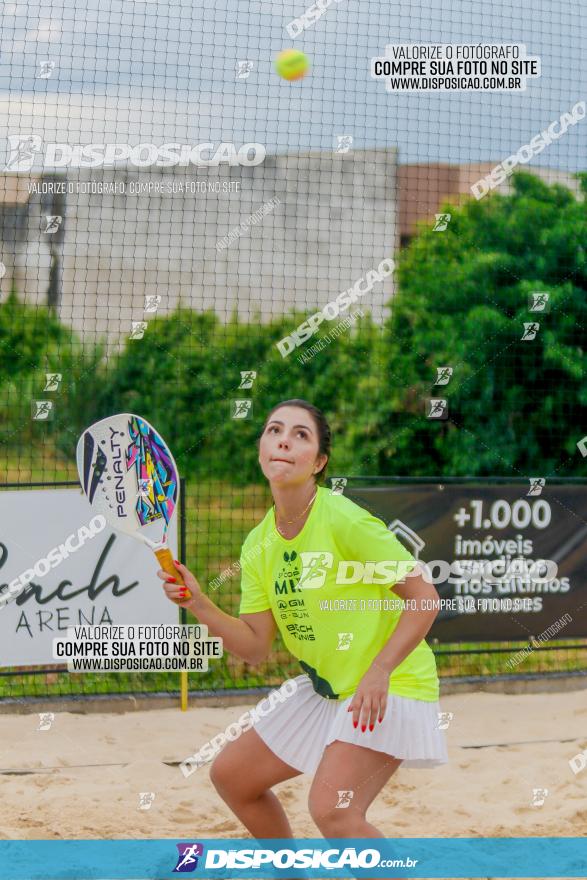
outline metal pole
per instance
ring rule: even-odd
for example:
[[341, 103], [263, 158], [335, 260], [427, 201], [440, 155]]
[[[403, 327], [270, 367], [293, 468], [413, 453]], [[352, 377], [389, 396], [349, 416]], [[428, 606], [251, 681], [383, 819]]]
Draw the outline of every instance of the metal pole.
[[[179, 536], [180, 558], [181, 562], [186, 565], [186, 505], [185, 500], [186, 482], [184, 478], [180, 478], [180, 503], [179, 507], [180, 519], [180, 532]], [[180, 670], [180, 707], [181, 711], [187, 711], [188, 705], [188, 674], [187, 670]], [[182, 625], [187, 624], [187, 612], [185, 608], [180, 608], [180, 620]]]

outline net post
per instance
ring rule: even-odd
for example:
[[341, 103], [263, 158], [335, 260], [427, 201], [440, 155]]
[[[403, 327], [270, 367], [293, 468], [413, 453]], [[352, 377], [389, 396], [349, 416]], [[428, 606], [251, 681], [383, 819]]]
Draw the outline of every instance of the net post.
[[[186, 536], [185, 513], [185, 492], [186, 482], [184, 478], [180, 477], [179, 481], [180, 485], [179, 522], [179, 538], [180, 558], [185, 565], [186, 558]], [[188, 705], [188, 672], [182, 669], [179, 674], [180, 676], [180, 711], [187, 711]], [[180, 621], [182, 625], [187, 625], [187, 612], [185, 608], [180, 608]]]

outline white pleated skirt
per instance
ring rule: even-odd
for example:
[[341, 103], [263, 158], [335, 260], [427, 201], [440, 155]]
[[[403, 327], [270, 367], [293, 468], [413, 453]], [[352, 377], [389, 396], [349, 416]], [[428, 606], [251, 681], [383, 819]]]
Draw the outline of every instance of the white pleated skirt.
[[268, 714], [256, 718], [253, 727], [273, 753], [283, 761], [301, 772], [311, 774], [315, 773], [327, 745], [337, 740], [379, 751], [402, 760], [402, 768], [431, 768], [449, 763], [444, 732], [439, 726], [440, 704], [389, 694], [385, 716], [380, 724], [377, 720], [373, 731], [361, 732], [361, 723], [355, 730], [352, 718], [354, 714], [346, 711], [353, 697], [338, 701], [326, 699], [315, 692], [310, 679], [305, 673], [293, 679], [297, 685], [296, 691], [283, 702], [276, 704]]

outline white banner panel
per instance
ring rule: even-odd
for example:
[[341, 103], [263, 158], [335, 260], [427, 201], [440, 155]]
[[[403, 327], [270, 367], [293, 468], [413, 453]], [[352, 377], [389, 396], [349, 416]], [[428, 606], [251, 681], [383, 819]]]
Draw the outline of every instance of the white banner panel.
[[[30, 585], [15, 599], [0, 607], [0, 666], [55, 664], [51, 651], [52, 639], [70, 626], [93, 624], [144, 624], [178, 623], [180, 610], [166, 598], [156, 572], [160, 566], [152, 551], [134, 539], [113, 531], [107, 524], [99, 533], [86, 539], [80, 547], [40, 577], [34, 575]], [[79, 546], [78, 530], [97, 517], [81, 490], [73, 489], [0, 490], [0, 594], [6, 591], [8, 584], [65, 542], [70, 535], [76, 535], [70, 546]], [[175, 555], [177, 549], [177, 521], [174, 517], [169, 530], [169, 547]]]

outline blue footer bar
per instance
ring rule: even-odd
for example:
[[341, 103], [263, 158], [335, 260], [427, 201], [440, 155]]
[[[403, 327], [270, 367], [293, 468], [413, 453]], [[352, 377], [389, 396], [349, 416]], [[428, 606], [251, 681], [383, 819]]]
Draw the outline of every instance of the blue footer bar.
[[464, 838], [334, 839], [256, 840], [252, 839], [114, 840], [72, 840], [62, 841], [28, 840], [0, 841], [0, 880], [159, 880], [186, 875], [195, 878], [288, 878], [409, 878], [587, 878], [587, 838], [551, 838]]

